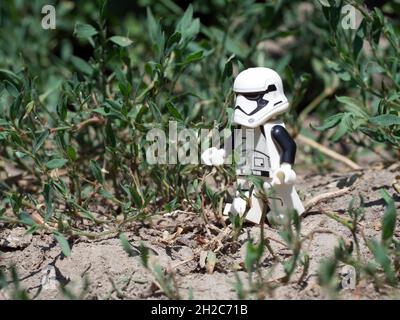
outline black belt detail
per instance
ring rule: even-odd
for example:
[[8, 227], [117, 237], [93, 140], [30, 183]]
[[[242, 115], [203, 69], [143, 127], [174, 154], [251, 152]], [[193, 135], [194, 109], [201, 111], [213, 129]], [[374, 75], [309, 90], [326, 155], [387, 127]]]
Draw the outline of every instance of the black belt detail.
[[261, 171], [261, 176], [266, 177], [270, 177], [270, 173], [267, 171]]

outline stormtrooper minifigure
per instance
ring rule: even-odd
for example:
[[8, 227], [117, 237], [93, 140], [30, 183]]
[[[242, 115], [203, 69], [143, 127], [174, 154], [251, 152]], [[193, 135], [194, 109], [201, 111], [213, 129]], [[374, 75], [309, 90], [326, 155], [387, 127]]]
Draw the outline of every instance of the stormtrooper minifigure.
[[[283, 122], [275, 118], [289, 109], [289, 104], [283, 90], [282, 78], [273, 70], [268, 68], [258, 67], [242, 71], [236, 78], [234, 84], [234, 90], [236, 97], [233, 122], [239, 127], [239, 134], [232, 135], [233, 139], [241, 140], [241, 144], [235, 143], [234, 151], [240, 146], [239, 160], [236, 164], [237, 183], [242, 191], [250, 200], [249, 212], [245, 213], [248, 202], [240, 196], [239, 190], [231, 204], [225, 204], [224, 215], [234, 214], [245, 215], [246, 220], [255, 223], [260, 223], [263, 211], [267, 209], [264, 201], [256, 196], [257, 190], [250, 181], [249, 176], [259, 176], [263, 181], [264, 192], [274, 194], [269, 201], [267, 218], [282, 223], [287, 211], [295, 209], [299, 215], [305, 211], [294, 186], [296, 175], [292, 168], [295, 159], [296, 145], [294, 141], [288, 133]], [[225, 149], [219, 149], [212, 147], [202, 153], [202, 162], [207, 165], [218, 166], [224, 164], [229, 154]]]

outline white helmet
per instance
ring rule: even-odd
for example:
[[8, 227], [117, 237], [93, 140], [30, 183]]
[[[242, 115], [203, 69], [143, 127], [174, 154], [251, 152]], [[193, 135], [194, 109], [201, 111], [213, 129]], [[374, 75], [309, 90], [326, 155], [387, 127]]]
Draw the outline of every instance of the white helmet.
[[235, 106], [234, 119], [234, 123], [247, 127], [254, 128], [264, 123], [268, 120], [277, 115], [284, 112], [289, 108], [289, 104], [283, 90], [283, 85], [279, 74], [272, 69], [261, 67], [247, 69], [239, 73], [234, 82], [234, 91], [237, 93]]

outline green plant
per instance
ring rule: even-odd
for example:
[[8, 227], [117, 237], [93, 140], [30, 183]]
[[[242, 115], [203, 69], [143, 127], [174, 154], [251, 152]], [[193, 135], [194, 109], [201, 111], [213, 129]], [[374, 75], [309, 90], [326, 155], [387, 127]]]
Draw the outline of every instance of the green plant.
[[[152, 257], [150, 249], [146, 247], [142, 242], [139, 249], [140, 254], [140, 258], [143, 265], [152, 275], [156, 284], [169, 299], [180, 299], [180, 296], [176, 281], [175, 276], [173, 271], [166, 270]], [[120, 238], [123, 249], [129, 254], [127, 255], [133, 256], [134, 251], [131, 245], [125, 235], [121, 233]]]
[[361, 235], [364, 242], [374, 260], [370, 261], [366, 261], [361, 257], [359, 241], [357, 237], [358, 227], [359, 222], [356, 218], [364, 211], [362, 198], [360, 202], [361, 207], [357, 208], [354, 207], [354, 198], [349, 205], [349, 213], [352, 220], [347, 221], [331, 214], [330, 216], [351, 230], [357, 251], [355, 258], [353, 255], [353, 242], [347, 245], [342, 238], [334, 252], [334, 257], [326, 259], [321, 263], [319, 275], [319, 279], [322, 286], [326, 288], [331, 295], [336, 296], [339, 288], [336, 275], [338, 266], [340, 262], [354, 267], [358, 275], [357, 282], [363, 276], [371, 277], [378, 287], [382, 287], [386, 284], [396, 288], [398, 281], [397, 274], [399, 270], [398, 259], [398, 241], [392, 238], [395, 230], [395, 223], [397, 215], [393, 200], [387, 192], [388, 191], [381, 189], [382, 198], [387, 204], [386, 211], [382, 218], [382, 222], [381, 243], [375, 239], [368, 239], [362, 230], [360, 230]]
[[336, 97], [343, 111], [330, 116], [318, 130], [323, 131], [335, 127], [337, 128], [330, 139], [335, 143], [346, 136], [355, 144], [372, 147], [372, 145], [365, 141], [358, 135], [353, 135], [358, 132], [366, 135], [374, 141], [387, 144], [399, 149], [400, 143], [400, 129], [399, 76], [400, 76], [397, 53], [400, 39], [398, 29], [382, 12], [379, 8], [375, 8], [371, 11], [367, 10], [359, 1], [347, 1], [362, 13], [362, 21], [357, 30], [346, 30], [340, 27], [340, 13], [345, 2], [341, 1], [337, 3], [330, 1], [330, 6], [323, 6], [323, 12], [329, 23], [329, 41], [336, 54], [334, 59], [325, 59], [326, 66], [339, 77], [342, 82], [354, 88], [347, 93], [349, 94]]
[[2, 290], [6, 291], [9, 299], [18, 300], [29, 300], [30, 297], [26, 290], [22, 286], [15, 266], [12, 266], [9, 272], [0, 268], [0, 291]]

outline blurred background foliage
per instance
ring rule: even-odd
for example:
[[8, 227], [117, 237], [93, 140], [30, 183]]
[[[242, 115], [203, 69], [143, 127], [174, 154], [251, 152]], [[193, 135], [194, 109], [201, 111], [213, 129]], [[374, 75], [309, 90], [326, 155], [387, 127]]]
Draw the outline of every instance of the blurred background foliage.
[[[295, 1], [213, 0], [188, 2], [167, 0], [113, 1], [30, 1], [16, 0], [0, 2], [0, 153], [2, 209], [0, 216], [4, 222], [28, 224], [33, 231], [43, 227], [52, 230], [62, 246], [62, 233], [81, 234], [85, 230], [109, 232], [119, 228], [133, 219], [143, 218], [154, 212], [188, 208], [202, 212], [206, 201], [217, 207], [226, 190], [216, 193], [202, 183], [205, 167], [190, 165], [163, 165], [149, 166], [140, 156], [147, 146], [144, 133], [156, 125], [167, 129], [169, 120], [177, 121], [179, 127], [222, 128], [229, 123], [233, 98], [232, 86], [234, 75], [245, 68], [255, 66], [271, 67], [281, 73], [292, 108], [285, 118], [294, 136], [301, 135], [325, 144], [356, 161], [364, 151], [373, 151], [390, 162], [397, 158], [400, 144], [399, 19], [400, 1], [379, 1], [379, 7], [372, 1]], [[322, 171], [334, 168], [330, 160], [317, 150], [302, 146], [298, 164]], [[341, 7], [350, 3], [359, 10], [356, 30], [342, 28]], [[54, 4], [57, 15], [56, 30], [44, 30], [41, 26], [43, 15], [41, 10], [44, 4]], [[228, 182], [233, 178], [229, 167], [218, 174]]]

